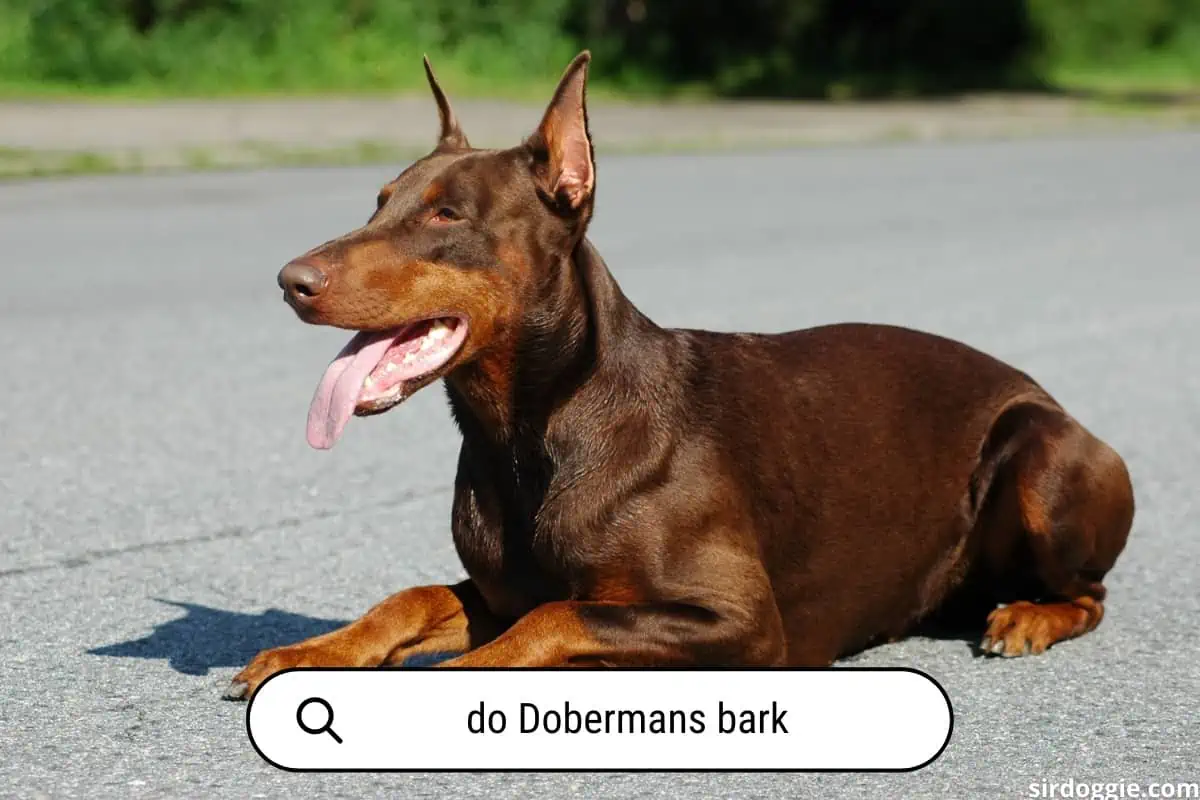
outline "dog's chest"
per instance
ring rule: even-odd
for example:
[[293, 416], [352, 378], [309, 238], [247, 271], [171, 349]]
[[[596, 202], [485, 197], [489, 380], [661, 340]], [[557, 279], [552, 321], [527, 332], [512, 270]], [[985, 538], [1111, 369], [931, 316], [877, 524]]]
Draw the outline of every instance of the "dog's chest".
[[486, 487], [460, 489], [455, 498], [453, 524], [455, 545], [461, 561], [494, 613], [506, 617], [519, 617], [540, 604], [577, 596], [578, 576], [562, 546], [558, 533], [537, 529], [536, 515], [500, 502], [498, 497]]

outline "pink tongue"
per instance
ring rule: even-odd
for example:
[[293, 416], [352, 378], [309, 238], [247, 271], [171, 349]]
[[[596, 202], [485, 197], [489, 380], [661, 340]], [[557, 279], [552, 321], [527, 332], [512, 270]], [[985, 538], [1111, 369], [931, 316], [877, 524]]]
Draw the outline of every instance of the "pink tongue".
[[354, 412], [365, 378], [379, 363], [398, 334], [393, 333], [359, 333], [351, 339], [327, 369], [316, 391], [309, 409], [307, 424], [307, 441], [315, 449], [329, 449], [338, 441], [347, 422]]

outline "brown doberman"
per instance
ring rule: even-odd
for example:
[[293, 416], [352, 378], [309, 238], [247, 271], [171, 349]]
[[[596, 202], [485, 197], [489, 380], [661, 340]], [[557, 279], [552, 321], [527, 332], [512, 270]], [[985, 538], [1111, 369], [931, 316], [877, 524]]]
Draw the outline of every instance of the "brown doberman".
[[462, 652], [440, 666], [705, 665], [823, 665], [877, 642], [902, 638], [918, 623], [945, 612], [986, 624], [982, 650], [1009, 656], [1034, 653], [1095, 628], [1103, 616], [1104, 578], [1124, 547], [1135, 508], [1123, 459], [1070, 416], [1030, 376], [960, 343], [899, 327], [849, 323], [772, 335], [661, 329], [631, 304], [586, 236], [597, 180], [584, 96], [589, 56], [585, 51], [569, 65], [535, 133], [511, 150], [472, 149], [426, 61], [442, 127], [437, 148], [383, 187], [368, 223], [288, 263], [278, 275], [285, 299], [303, 321], [357, 331], [320, 381], [308, 418], [308, 441], [316, 448], [332, 447], [350, 417], [382, 413], [441, 378], [462, 437], [452, 514], [452, 536], [469, 579], [458, 584], [402, 590], [340, 630], [259, 654], [235, 679], [228, 696], [247, 697], [271, 674], [289, 667], [390, 665], [417, 654]]

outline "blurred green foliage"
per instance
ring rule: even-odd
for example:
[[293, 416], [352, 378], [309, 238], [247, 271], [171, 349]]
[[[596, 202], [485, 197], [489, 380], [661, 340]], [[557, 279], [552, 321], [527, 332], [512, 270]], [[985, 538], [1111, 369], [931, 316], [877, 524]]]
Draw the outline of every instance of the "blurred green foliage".
[[446, 3], [405, 0], [0, 0], [0, 85], [110, 88], [203, 94], [236, 92], [392, 90], [414, 88], [423, 80], [416, 61], [422, 52], [431, 53], [441, 74], [466, 91], [510, 93], [532, 83], [541, 89], [580, 46], [595, 50], [601, 84], [623, 91], [667, 91], [685, 87], [726, 95], [844, 96], [912, 94], [974, 88], [1026, 88], [1058, 85], [1068, 76], [1143, 74], [1200, 86], [1200, 0], [456, 0]]
[[1195, 89], [1200, 86], [1200, 0], [1027, 0], [1030, 19], [1034, 21], [1037, 38], [1033, 61], [1037, 69], [1053, 83], [1082, 84], [1091, 88]]
[[902, 94], [1029, 82], [1025, 73], [1033, 37], [1022, 0], [740, 0], [736, 2], [695, 2], [691, 0], [638, 0], [616, 3], [592, 3], [586, 32], [605, 64], [625, 60], [654, 77], [673, 82], [701, 82], [724, 94], [821, 95], [831, 93]]

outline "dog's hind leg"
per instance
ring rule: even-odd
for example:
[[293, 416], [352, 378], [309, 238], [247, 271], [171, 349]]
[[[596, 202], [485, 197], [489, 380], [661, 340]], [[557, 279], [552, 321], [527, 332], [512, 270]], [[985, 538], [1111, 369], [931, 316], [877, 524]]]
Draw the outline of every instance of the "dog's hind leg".
[[1041, 653], [1056, 642], [1092, 631], [1103, 618], [1106, 591], [1102, 581], [1123, 549], [1132, 523], [1134, 504], [1129, 474], [1119, 455], [1058, 408], [1037, 403], [1024, 403], [1007, 408], [993, 428], [991, 447], [995, 479], [989, 493], [990, 512], [980, 533], [984, 569], [994, 583], [997, 598], [1009, 603], [990, 612], [981, 646], [983, 651], [1008, 656]]
[[225, 695], [227, 699], [249, 698], [268, 677], [282, 670], [295, 667], [361, 667], [397, 664], [414, 655], [442, 653], [461, 653], [482, 645], [499, 635], [507, 626], [492, 615], [473, 583], [469, 580], [453, 586], [425, 586], [398, 592], [375, 606], [359, 619], [337, 630], [290, 645], [262, 651], [235, 677]]

